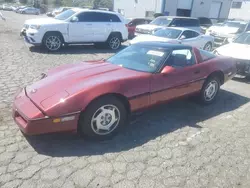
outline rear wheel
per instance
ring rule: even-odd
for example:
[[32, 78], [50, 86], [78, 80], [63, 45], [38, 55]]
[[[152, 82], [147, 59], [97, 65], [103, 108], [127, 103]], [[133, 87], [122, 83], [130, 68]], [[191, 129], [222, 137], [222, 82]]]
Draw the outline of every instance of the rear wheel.
[[216, 77], [211, 77], [207, 79], [202, 88], [200, 95], [201, 102], [204, 104], [210, 104], [214, 102], [218, 94], [220, 87], [221, 84], [220, 83], [219, 79]]
[[119, 34], [114, 34], [110, 35], [110, 36], [107, 41], [108, 47], [113, 50], [116, 50], [120, 48], [121, 44], [121, 38]]
[[87, 137], [87, 138], [99, 140], [103, 140], [111, 138], [118, 132], [120, 128], [124, 126], [124, 125], [127, 120], [127, 111], [124, 105], [121, 101], [114, 97], [110, 97], [108, 96], [106, 97], [102, 97], [98, 99], [93, 102], [87, 107], [86, 111], [83, 112], [80, 117], [78, 126], [80, 133]]

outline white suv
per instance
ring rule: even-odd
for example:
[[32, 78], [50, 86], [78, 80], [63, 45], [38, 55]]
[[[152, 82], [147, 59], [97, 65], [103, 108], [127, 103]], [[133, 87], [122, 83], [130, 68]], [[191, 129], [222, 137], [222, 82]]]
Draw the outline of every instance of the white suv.
[[76, 8], [65, 11], [54, 18], [45, 18], [31, 19], [26, 21], [22, 30], [21, 34], [27, 42], [33, 45], [44, 46], [50, 51], [56, 51], [60, 49], [63, 45], [72, 44], [82, 44], [86, 43], [103, 44], [107, 44], [108, 47], [114, 50], [118, 49], [122, 45], [120, 44], [128, 39], [128, 31], [125, 24], [124, 19], [120, 14], [108, 11], [92, 10]]

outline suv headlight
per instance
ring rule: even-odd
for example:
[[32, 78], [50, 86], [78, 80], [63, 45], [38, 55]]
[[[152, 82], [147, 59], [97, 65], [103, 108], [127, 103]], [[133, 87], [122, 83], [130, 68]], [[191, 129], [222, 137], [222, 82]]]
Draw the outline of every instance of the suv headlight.
[[39, 30], [41, 26], [42, 25], [30, 25], [30, 28], [33, 29]]

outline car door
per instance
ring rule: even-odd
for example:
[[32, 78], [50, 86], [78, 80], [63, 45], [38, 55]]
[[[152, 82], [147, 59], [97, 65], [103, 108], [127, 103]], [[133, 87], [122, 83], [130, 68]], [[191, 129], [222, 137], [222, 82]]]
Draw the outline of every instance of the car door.
[[181, 34], [180, 39], [181, 44], [184, 44], [193, 46], [197, 48], [201, 48], [205, 45], [202, 43], [204, 43], [200, 34], [197, 32], [190, 30], [186, 30]]
[[112, 31], [113, 27], [112, 15], [107, 13], [99, 12], [91, 12], [93, 19], [92, 27], [93, 29], [94, 37], [93, 41], [96, 42], [105, 42], [107, 39], [109, 35]]
[[73, 43], [84, 42], [93, 42], [94, 38], [93, 24], [91, 14], [88, 14], [91, 12], [82, 12], [84, 13], [80, 13], [71, 19], [71, 23], [70, 21], [68, 28], [69, 32], [69, 42]]
[[152, 77], [151, 86], [151, 93], [150, 100], [152, 105], [170, 100], [176, 98], [187, 95], [197, 92], [201, 89], [203, 82], [201, 78], [201, 72], [199, 64], [196, 63], [196, 59], [192, 49], [182, 48], [184, 49], [173, 50], [170, 55], [166, 61], [165, 65], [173, 68], [173, 71], [167, 74], [161, 73], [154, 74]]

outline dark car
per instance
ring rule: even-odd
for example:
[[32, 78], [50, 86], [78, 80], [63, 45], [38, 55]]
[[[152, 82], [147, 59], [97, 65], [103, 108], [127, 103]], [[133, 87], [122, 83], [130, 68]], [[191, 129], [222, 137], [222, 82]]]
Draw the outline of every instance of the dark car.
[[191, 95], [195, 95], [199, 97], [202, 103], [209, 104], [215, 100], [221, 85], [232, 78], [236, 73], [236, 67], [235, 63], [231, 58], [218, 56], [206, 51], [201, 50], [185, 45], [180, 45], [157, 42], [145, 42], [129, 46], [115, 55], [105, 60], [87, 62], [83, 62], [75, 65], [69, 64], [50, 70], [47, 74], [43, 74], [42, 79], [35, 83], [26, 87], [15, 96], [13, 107], [13, 118], [21, 130], [26, 134], [31, 135], [54, 132], [69, 131], [78, 132], [90, 138], [101, 139], [106, 139], [115, 135], [126, 123], [130, 114], [137, 111], [145, 109], [178, 98]]
[[137, 18], [133, 19], [128, 23], [126, 25], [128, 29], [129, 37], [129, 38], [133, 38], [135, 33], [136, 26], [144, 24], [149, 24], [152, 20], [145, 18]]
[[210, 21], [212, 20], [206, 17], [200, 17], [198, 18], [200, 23], [201, 29], [201, 31], [202, 33], [206, 33], [206, 30], [213, 25], [212, 21]]

